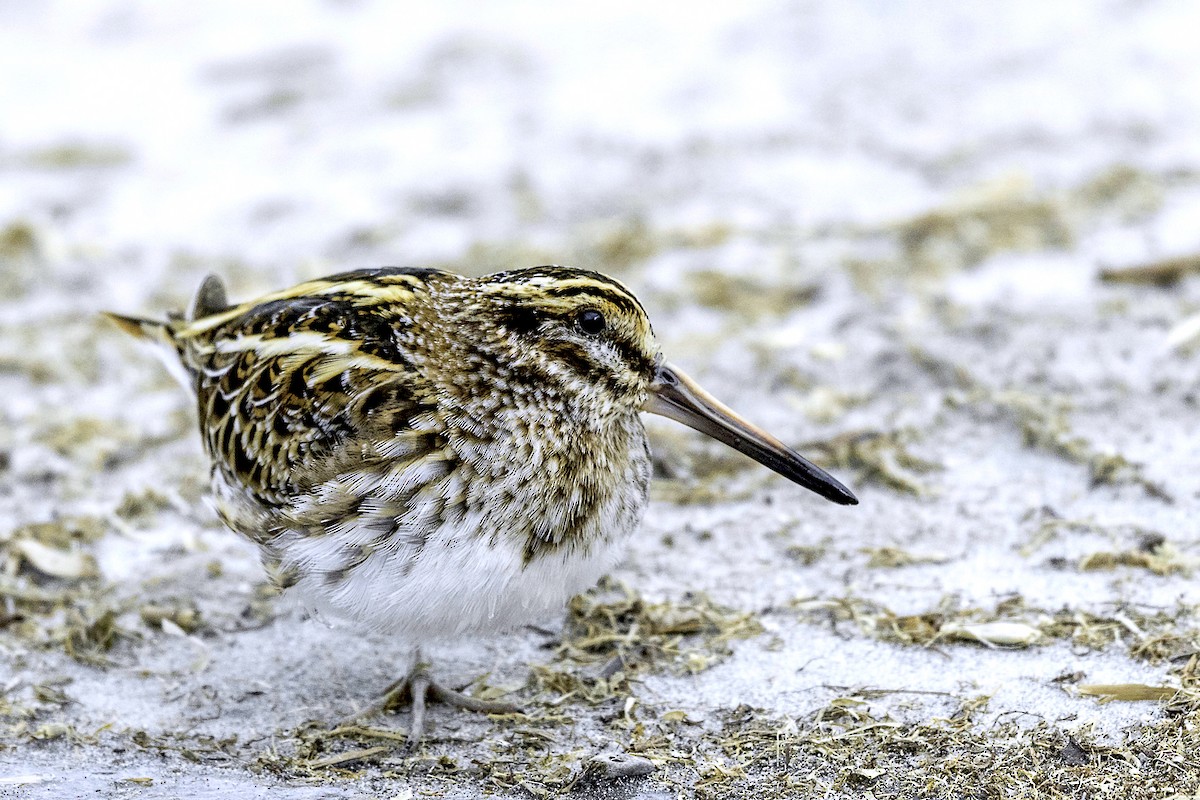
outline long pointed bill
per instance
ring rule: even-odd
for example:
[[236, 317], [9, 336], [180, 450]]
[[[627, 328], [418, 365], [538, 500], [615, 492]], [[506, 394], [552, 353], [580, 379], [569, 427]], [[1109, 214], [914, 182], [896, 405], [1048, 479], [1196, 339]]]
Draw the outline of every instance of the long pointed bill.
[[672, 365], [664, 362], [660, 365], [643, 411], [661, 415], [682, 423], [739, 451], [785, 477], [833, 502], [845, 505], [856, 505], [858, 501], [854, 494], [833, 477], [795, 452], [773, 436], [745, 420], [705, 391], [690, 378]]

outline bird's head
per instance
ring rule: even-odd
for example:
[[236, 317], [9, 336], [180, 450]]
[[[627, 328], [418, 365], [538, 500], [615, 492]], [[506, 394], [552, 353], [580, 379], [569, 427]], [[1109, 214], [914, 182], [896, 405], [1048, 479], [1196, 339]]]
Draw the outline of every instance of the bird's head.
[[506, 350], [504, 363], [528, 370], [606, 414], [635, 412], [645, 401], [660, 352], [645, 311], [637, 299], [619, 282], [592, 271], [560, 267], [538, 267], [492, 274], [477, 281], [472, 313], [489, 321], [487, 348]]

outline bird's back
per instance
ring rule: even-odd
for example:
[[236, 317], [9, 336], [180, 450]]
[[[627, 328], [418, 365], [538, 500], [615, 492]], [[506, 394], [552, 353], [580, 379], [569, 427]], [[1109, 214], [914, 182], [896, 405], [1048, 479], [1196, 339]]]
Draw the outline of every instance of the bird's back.
[[212, 460], [215, 478], [227, 486], [220, 509], [231, 526], [263, 543], [273, 535], [278, 522], [267, 519], [338, 471], [346, 460], [369, 461], [372, 442], [389, 438], [406, 428], [408, 419], [421, 411], [428, 401], [414, 363], [415, 329], [423, 328], [429, 282], [458, 279], [440, 271], [388, 268], [329, 276], [238, 306], [224, 306], [224, 292], [211, 277], [202, 286], [189, 316], [160, 324], [137, 320], [143, 334], [171, 348], [185, 369], [196, 399], [202, 439]]

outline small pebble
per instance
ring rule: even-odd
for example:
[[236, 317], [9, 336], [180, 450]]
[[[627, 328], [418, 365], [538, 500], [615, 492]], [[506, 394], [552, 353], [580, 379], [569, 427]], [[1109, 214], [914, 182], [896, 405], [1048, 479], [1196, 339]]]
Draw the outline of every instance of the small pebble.
[[590, 772], [600, 778], [615, 779], [641, 777], [651, 774], [655, 769], [654, 764], [648, 759], [623, 753], [600, 754], [589, 759], [588, 766]]

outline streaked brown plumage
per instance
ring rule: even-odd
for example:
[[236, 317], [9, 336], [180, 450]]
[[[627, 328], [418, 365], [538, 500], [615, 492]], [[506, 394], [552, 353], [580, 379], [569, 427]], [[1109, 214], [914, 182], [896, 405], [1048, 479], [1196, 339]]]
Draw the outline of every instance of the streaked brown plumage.
[[[850, 491], [767, 434], [740, 419], [663, 360], [643, 307], [621, 284], [596, 272], [562, 267], [540, 267], [469, 278], [438, 270], [386, 268], [333, 275], [239, 305], [229, 306], [219, 281], [207, 279], [188, 314], [162, 323], [111, 315], [124, 330], [162, 344], [196, 394], [201, 431], [210, 457], [219, 513], [230, 527], [255, 541], [280, 579], [316, 609], [397, 634], [416, 646], [438, 638], [513, 626], [561, 604], [612, 567], [644, 510], [650, 471], [641, 411], [664, 414], [713, 436], [836, 503], [856, 503]], [[414, 699], [413, 738], [420, 736], [425, 692], [474, 709], [485, 706], [434, 684], [419, 667], [407, 685]]]

